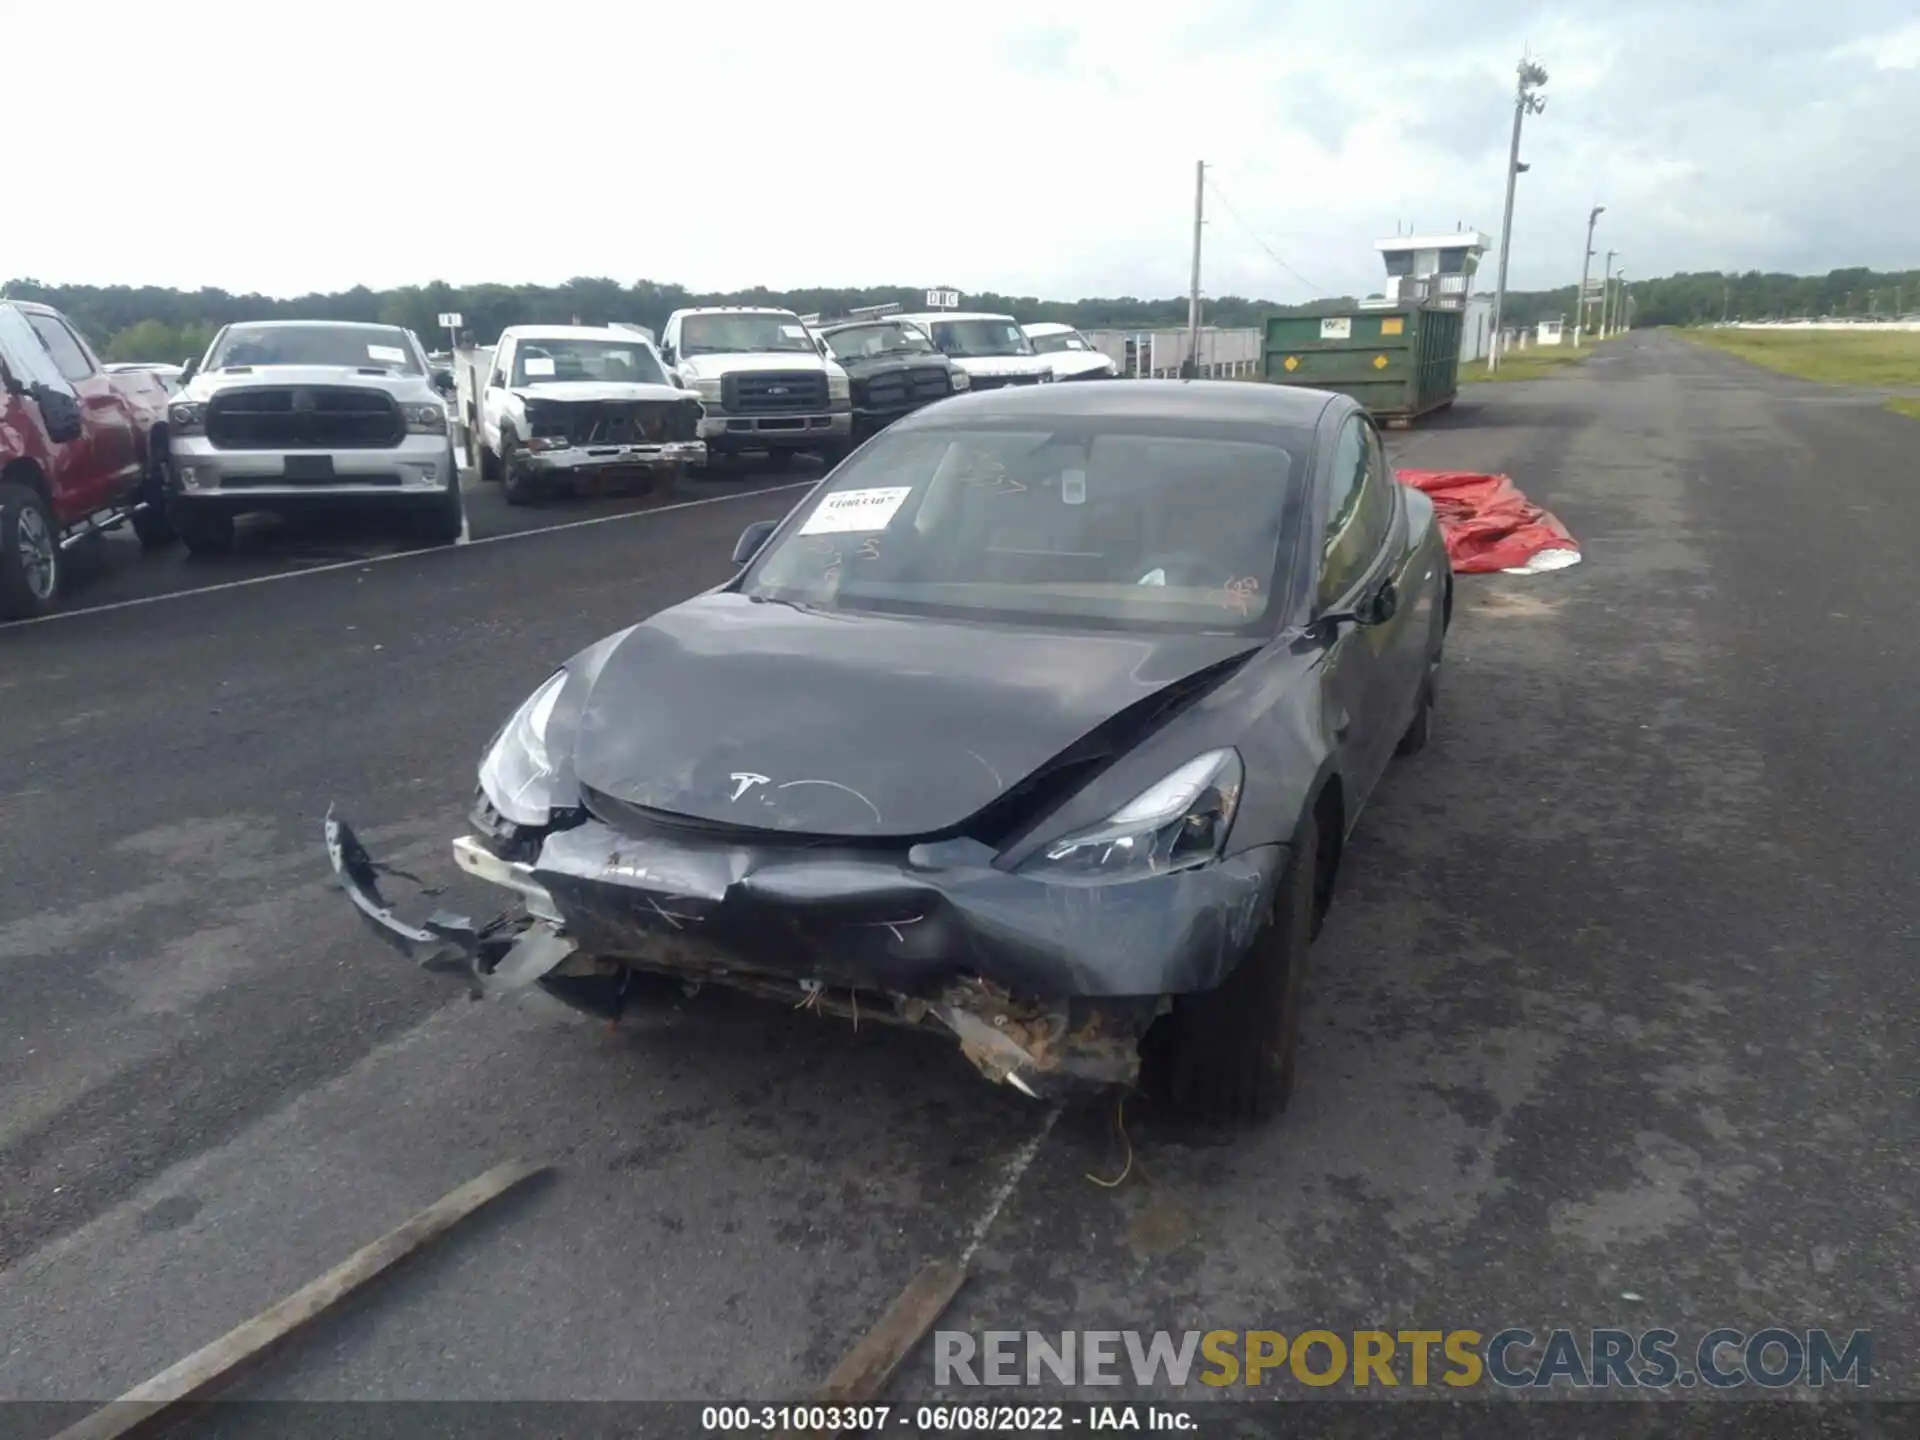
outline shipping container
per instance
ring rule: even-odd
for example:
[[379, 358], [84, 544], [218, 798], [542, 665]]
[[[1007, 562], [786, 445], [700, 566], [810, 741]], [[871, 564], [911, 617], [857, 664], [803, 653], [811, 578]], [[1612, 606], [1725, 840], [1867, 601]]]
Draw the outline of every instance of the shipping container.
[[1328, 390], [1354, 398], [1378, 420], [1406, 422], [1451, 404], [1457, 394], [1463, 313], [1456, 307], [1413, 305], [1320, 316], [1269, 316], [1265, 323], [1261, 372], [1269, 382]]

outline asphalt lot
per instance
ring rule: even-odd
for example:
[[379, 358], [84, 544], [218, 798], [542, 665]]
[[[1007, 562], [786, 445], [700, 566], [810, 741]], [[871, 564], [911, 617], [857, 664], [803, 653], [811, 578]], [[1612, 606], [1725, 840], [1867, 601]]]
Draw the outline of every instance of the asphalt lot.
[[[1049, 1111], [985, 1084], [941, 1043], [705, 996], [604, 1030], [540, 1002], [472, 1005], [373, 946], [327, 881], [319, 821], [333, 801], [388, 856], [464, 897], [444, 844], [462, 825], [479, 746], [550, 665], [600, 635], [723, 577], [736, 533], [799, 493], [747, 494], [648, 515], [0, 631], [0, 1316], [0, 1398], [107, 1398], [217, 1336], [465, 1179], [514, 1154], [552, 1155], [556, 1179], [490, 1213], [253, 1377], [248, 1394], [289, 1398], [791, 1398], [818, 1383], [925, 1260], [970, 1255], [975, 1273], [943, 1324], [960, 1330], [1668, 1327], [1872, 1328], [1875, 1393], [1919, 1396], [1914, 1307], [1920, 1284], [1919, 872], [1912, 860], [1920, 643], [1910, 578], [1920, 530], [1909, 419], [1647, 333], [1562, 376], [1470, 394], [1442, 424], [1394, 438], [1408, 464], [1508, 472], [1582, 540], [1585, 563], [1543, 577], [1463, 577], [1436, 743], [1392, 773], [1361, 823], [1313, 969], [1299, 1096], [1284, 1122], [1257, 1132], [1192, 1132], [1147, 1102], [1127, 1113], [1133, 1170], [1112, 1189], [1123, 1160], [1104, 1110]], [[932, 1360], [922, 1350], [893, 1384], [898, 1398], [928, 1394]], [[131, 599], [132, 566], [88, 593]]]

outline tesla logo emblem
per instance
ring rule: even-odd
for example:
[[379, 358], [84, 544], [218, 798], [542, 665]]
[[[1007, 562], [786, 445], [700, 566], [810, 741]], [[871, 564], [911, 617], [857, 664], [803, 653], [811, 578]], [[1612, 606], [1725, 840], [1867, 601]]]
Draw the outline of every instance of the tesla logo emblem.
[[756, 785], [768, 783], [770, 777], [752, 772], [732, 772], [729, 777], [734, 783], [734, 790], [729, 801], [736, 802]]
[[782, 386], [774, 386], [769, 388], [768, 393], [774, 396], [783, 396], [789, 393], [788, 387]]

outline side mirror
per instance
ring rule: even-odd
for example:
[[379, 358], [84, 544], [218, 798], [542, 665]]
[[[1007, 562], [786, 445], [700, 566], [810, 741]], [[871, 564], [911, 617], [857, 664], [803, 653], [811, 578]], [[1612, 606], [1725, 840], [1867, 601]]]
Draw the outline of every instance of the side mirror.
[[182, 363], [182, 372], [178, 383], [183, 387], [197, 374], [201, 356], [189, 356]]
[[677, 358], [675, 348], [670, 344], [662, 344], [659, 348], [662, 359], [669, 365], [677, 364]]
[[778, 520], [761, 520], [752, 523], [741, 533], [733, 552], [732, 560], [735, 565], [743, 567], [754, 559], [779, 524]]
[[1389, 578], [1349, 609], [1325, 612], [1320, 619], [1321, 626], [1335, 633], [1341, 624], [1353, 623], [1363, 627], [1379, 625], [1393, 618], [1397, 611], [1397, 589]]
[[431, 378], [431, 383], [434, 389], [444, 396], [451, 397], [457, 393], [457, 382], [452, 370], [441, 369], [434, 372]]

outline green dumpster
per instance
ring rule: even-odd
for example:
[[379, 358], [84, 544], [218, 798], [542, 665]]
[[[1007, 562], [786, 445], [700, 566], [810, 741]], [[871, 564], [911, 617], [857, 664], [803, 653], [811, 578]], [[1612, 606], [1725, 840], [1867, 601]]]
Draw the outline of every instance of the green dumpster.
[[1459, 309], [1414, 305], [1330, 315], [1270, 316], [1264, 324], [1262, 372], [1267, 381], [1333, 391], [1354, 398], [1379, 420], [1407, 421], [1450, 404], [1456, 396], [1463, 315]]

